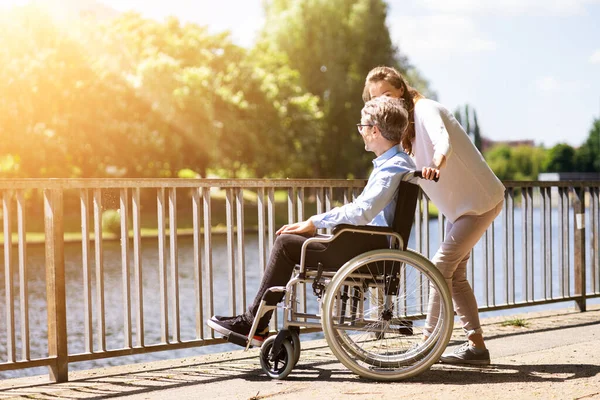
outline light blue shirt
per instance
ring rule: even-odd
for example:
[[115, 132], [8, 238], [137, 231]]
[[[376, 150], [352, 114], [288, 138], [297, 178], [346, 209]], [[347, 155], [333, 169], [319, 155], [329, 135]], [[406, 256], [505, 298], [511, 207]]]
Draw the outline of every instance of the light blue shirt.
[[399, 146], [395, 146], [373, 160], [374, 168], [362, 193], [352, 202], [323, 213], [313, 216], [310, 219], [317, 228], [331, 228], [340, 224], [385, 226], [389, 228], [392, 224], [397, 200], [397, 189], [405, 174], [415, 170], [415, 164], [407, 154], [400, 150]]

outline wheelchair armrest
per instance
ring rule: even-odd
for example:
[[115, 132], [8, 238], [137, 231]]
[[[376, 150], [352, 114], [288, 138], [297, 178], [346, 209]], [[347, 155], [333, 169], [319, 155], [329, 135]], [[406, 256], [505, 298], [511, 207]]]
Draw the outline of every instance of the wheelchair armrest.
[[305, 265], [305, 260], [306, 250], [309, 244], [314, 242], [327, 243], [331, 242], [344, 232], [349, 232], [361, 234], [382, 235], [393, 236], [400, 244], [401, 248], [403, 241], [400, 235], [391, 228], [387, 227], [364, 225], [363, 226], [347, 224], [341, 224], [334, 227], [331, 235], [321, 235], [307, 239], [303, 244], [301, 249], [300, 266], [300, 275], [304, 277]]
[[345, 231], [350, 231], [358, 233], [377, 234], [392, 234], [394, 233], [393, 229], [389, 227], [385, 227], [368, 225], [359, 225], [341, 224], [333, 227], [332, 234], [335, 236]]

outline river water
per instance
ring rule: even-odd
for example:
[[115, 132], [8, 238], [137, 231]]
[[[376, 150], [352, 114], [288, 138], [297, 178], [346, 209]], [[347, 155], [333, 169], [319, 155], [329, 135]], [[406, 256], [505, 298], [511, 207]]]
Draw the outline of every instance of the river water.
[[[44, 265], [44, 246], [31, 244], [27, 249], [28, 271], [30, 342], [32, 358], [45, 357], [47, 344], [46, 289]], [[121, 258], [119, 241], [105, 241], [103, 251], [105, 273], [106, 349], [123, 348], [123, 327]], [[65, 248], [68, 346], [70, 354], [84, 352], [84, 323], [83, 280], [80, 243], [66, 243]], [[142, 243], [145, 343], [150, 344], [160, 343], [160, 300], [157, 239], [144, 239]], [[195, 339], [195, 296], [193, 262], [194, 258], [192, 237], [180, 237], [178, 241], [181, 340]], [[86, 369], [114, 365], [120, 365], [164, 359], [171, 359], [232, 350], [240, 348], [230, 344], [223, 344], [196, 348], [168, 351], [74, 363], [69, 365], [70, 370]], [[213, 235], [212, 250], [216, 314], [230, 314], [228, 297], [229, 277], [227, 258], [227, 245], [225, 236]], [[247, 301], [251, 302], [261, 278], [258, 262], [258, 235], [246, 234], [245, 239]], [[504, 303], [502, 260], [502, 227], [499, 218], [496, 222], [495, 255], [497, 304]], [[518, 210], [515, 215], [515, 262], [517, 266], [515, 273], [515, 296], [518, 301], [521, 296], [521, 271], [520, 218]], [[4, 285], [4, 273], [0, 278], [0, 360], [6, 360], [6, 313]], [[485, 313], [481, 316], [508, 315], [541, 309], [564, 307], [573, 303], [569, 302]], [[483, 294], [483, 274], [477, 267], [482, 256], [479, 243], [475, 249], [475, 291], [481, 305]], [[14, 279], [15, 307], [17, 359], [21, 356], [19, 325], [18, 277], [15, 273]], [[0, 378], [46, 374], [47, 367], [0, 373]], [[539, 221], [534, 218], [534, 269], [539, 267], [540, 254]], [[438, 245], [437, 233], [438, 221], [433, 219], [430, 223], [430, 247], [434, 252]], [[558, 246], [557, 227], [553, 227], [553, 246], [555, 250]], [[132, 326], [135, 324], [135, 298], [132, 294]], [[555, 271], [553, 293], [558, 291], [558, 277]], [[557, 251], [553, 250], [553, 266], [558, 264]], [[92, 295], [95, 300], [95, 283], [92, 275]], [[415, 248], [413, 236], [408, 247]], [[238, 311], [242, 310], [241, 300], [238, 300]], [[131, 274], [131, 287], [133, 293], [133, 274]], [[541, 289], [540, 285], [536, 290], [536, 298]], [[135, 345], [135, 325], [132, 340]], [[311, 338], [321, 337], [317, 334], [311, 334]], [[96, 321], [96, 314], [94, 309], [94, 330]], [[93, 272], [93, 248], [91, 266]], [[205, 306], [205, 317], [209, 316]], [[4, 259], [2, 250], [0, 256]]]

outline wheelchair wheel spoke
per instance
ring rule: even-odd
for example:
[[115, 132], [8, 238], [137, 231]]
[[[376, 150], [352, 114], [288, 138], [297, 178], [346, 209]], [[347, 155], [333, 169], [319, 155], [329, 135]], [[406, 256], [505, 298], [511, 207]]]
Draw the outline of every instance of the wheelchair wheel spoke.
[[[325, 336], [333, 352], [343, 364], [360, 375], [368, 378], [394, 380], [412, 376], [430, 367], [442, 353], [449, 339], [452, 327], [453, 315], [450, 297], [442, 277], [429, 261], [416, 253], [392, 250], [383, 250], [370, 253], [370, 258], [348, 264], [334, 276], [325, 293], [323, 305], [322, 320]], [[433, 324], [432, 334], [425, 343], [421, 343], [425, 324], [424, 320], [429, 300], [429, 285], [442, 293], [440, 316]]]

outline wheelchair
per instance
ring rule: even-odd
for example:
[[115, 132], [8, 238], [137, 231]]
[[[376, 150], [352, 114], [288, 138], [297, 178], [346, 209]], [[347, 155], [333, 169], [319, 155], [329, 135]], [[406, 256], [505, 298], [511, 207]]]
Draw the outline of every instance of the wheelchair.
[[[296, 267], [292, 278], [285, 287], [272, 287], [265, 293], [248, 337], [253, 337], [261, 317], [267, 312], [276, 309], [283, 293], [283, 327], [278, 333], [267, 338], [261, 346], [260, 355], [261, 367], [268, 376], [275, 379], [285, 379], [299, 360], [301, 349], [299, 336], [300, 328], [321, 328], [331, 351], [345, 367], [364, 378], [381, 381], [402, 380], [419, 374], [429, 369], [443, 353], [450, 339], [453, 327], [454, 314], [450, 292], [442, 275], [426, 257], [406, 247], [412, 227], [419, 190], [418, 186], [403, 180], [398, 187], [398, 198], [392, 228], [369, 226], [340, 225], [334, 228], [331, 235], [320, 235], [307, 239], [303, 244], [300, 263]], [[341, 266], [308, 266], [305, 262], [307, 246], [313, 242], [332, 243], [343, 234], [362, 235], [387, 235], [391, 247], [366, 252], [351, 259]], [[312, 314], [299, 311], [297, 301], [301, 288], [310, 283], [320, 303], [319, 312]], [[440, 301], [439, 314], [432, 317], [428, 329], [431, 334], [424, 340], [422, 335], [428, 310], [429, 296], [432, 290], [438, 291]], [[252, 346], [247, 340], [246, 350]]]

